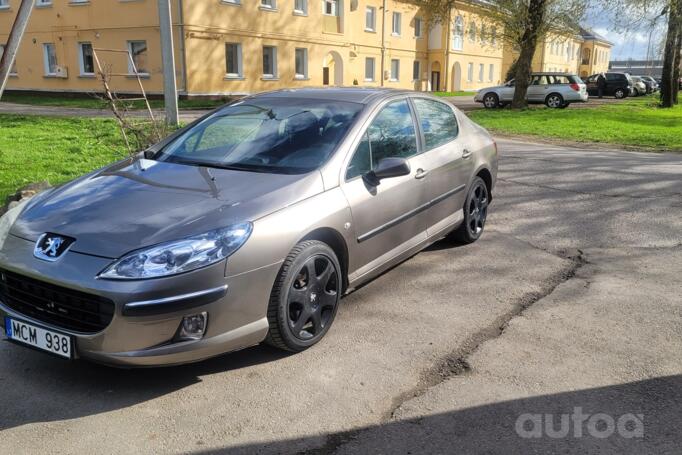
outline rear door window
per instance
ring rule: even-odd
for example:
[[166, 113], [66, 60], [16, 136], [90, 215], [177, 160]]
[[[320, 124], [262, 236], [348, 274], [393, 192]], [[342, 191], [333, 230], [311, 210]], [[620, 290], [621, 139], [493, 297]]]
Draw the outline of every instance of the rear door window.
[[453, 141], [458, 135], [459, 130], [456, 117], [451, 107], [441, 102], [422, 98], [413, 99], [419, 120], [424, 138], [426, 150], [430, 150], [446, 143]]

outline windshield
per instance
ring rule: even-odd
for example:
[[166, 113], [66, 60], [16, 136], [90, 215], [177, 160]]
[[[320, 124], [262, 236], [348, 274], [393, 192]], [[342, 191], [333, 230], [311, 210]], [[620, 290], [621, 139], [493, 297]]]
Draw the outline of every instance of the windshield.
[[309, 172], [321, 166], [331, 155], [363, 107], [361, 103], [285, 98], [259, 98], [240, 101], [221, 110], [193, 127], [165, 146], [157, 155], [156, 160], [194, 165], [259, 172], [284, 173], [292, 174]]

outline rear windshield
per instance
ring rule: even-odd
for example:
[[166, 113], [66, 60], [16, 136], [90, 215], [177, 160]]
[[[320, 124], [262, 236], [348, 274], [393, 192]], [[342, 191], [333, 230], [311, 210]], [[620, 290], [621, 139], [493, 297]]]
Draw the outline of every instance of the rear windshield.
[[193, 127], [165, 146], [155, 157], [160, 161], [259, 172], [284, 173], [306, 173], [318, 168], [330, 157], [363, 107], [361, 103], [289, 98], [258, 98], [243, 100], [222, 109]]

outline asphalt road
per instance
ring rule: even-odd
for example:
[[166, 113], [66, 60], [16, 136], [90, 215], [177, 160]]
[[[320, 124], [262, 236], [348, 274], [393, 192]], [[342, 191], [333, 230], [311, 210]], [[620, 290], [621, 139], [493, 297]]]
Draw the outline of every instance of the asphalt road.
[[[69, 363], [6, 343], [0, 343], [0, 453], [32, 453], [244, 452], [287, 453], [307, 450], [322, 453], [599, 453], [674, 453], [681, 445], [682, 368], [680, 331], [682, 313], [682, 155], [587, 150], [500, 140], [500, 176], [485, 236], [476, 244], [462, 247], [443, 240], [345, 298], [331, 332], [321, 344], [301, 354], [288, 356], [262, 346], [197, 364], [164, 369], [116, 370], [85, 363]], [[517, 432], [518, 419], [550, 414], [559, 429], [562, 413], [570, 418], [577, 410], [589, 416], [603, 414], [591, 424], [589, 417], [560, 437], [526, 421]], [[609, 428], [631, 415], [623, 431]]]

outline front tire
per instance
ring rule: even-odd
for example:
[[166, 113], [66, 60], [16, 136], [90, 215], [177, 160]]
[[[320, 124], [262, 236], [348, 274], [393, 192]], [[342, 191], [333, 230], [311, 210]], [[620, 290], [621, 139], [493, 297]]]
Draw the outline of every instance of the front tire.
[[499, 107], [499, 97], [494, 93], [487, 93], [483, 98], [483, 104], [486, 109], [493, 109]]
[[323, 242], [312, 240], [301, 242], [294, 247], [283, 263], [272, 290], [267, 315], [270, 326], [266, 342], [274, 347], [293, 352], [300, 352], [312, 346], [321, 340], [331, 327], [338, 308], [342, 290], [342, 280], [340, 264], [333, 250]]
[[621, 88], [618, 88], [614, 93], [614, 97], [618, 99], [622, 99], [625, 98], [625, 90]]
[[490, 198], [488, 189], [483, 179], [479, 177], [475, 177], [471, 185], [464, 204], [464, 220], [460, 225], [453, 233], [453, 238], [461, 243], [468, 244], [472, 243], [479, 239], [483, 232], [485, 226]]

